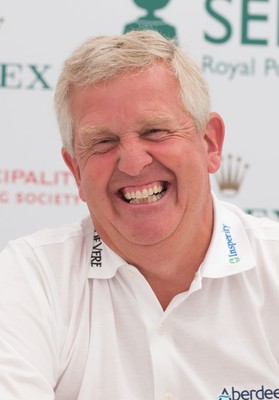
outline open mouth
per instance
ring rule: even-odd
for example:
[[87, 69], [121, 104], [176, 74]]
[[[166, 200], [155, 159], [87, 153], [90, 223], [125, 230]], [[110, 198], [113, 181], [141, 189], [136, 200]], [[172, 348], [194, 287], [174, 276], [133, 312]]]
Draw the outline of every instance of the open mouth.
[[156, 183], [149, 185], [140, 189], [136, 189], [126, 188], [122, 190], [121, 189], [122, 198], [127, 202], [131, 204], [138, 204], [155, 202], [159, 200], [165, 195], [167, 188], [167, 184], [163, 182], [159, 182], [161, 183]]

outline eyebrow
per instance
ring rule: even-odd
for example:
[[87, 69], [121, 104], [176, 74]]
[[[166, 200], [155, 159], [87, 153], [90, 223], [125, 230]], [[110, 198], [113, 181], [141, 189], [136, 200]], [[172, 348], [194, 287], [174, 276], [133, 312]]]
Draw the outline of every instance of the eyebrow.
[[79, 132], [81, 135], [88, 136], [93, 134], [95, 136], [105, 134], [112, 134], [109, 129], [105, 126], [104, 125], [98, 126], [97, 126], [90, 124], [85, 124], [87, 125], [83, 125], [79, 130]]
[[174, 122], [174, 120], [168, 116], [163, 114], [161, 115], [160, 114], [150, 117], [145, 117], [138, 120], [137, 119], [137, 123], [138, 123], [144, 126], [144, 125], [157, 124], [173, 124]]
[[[149, 126], [154, 124], [157, 125], [163, 124], [172, 125], [177, 125], [178, 121], [173, 120], [173, 119], [166, 115], [160, 114], [159, 115], [149, 116], [151, 117], [146, 116], [138, 119], [137, 121], [136, 119], [136, 124], [141, 126], [140, 130], [145, 129], [146, 126]], [[90, 124], [86, 124], [81, 127], [80, 126], [79, 133], [82, 135], [87, 136], [92, 135], [96, 136], [107, 135], [115, 135], [110, 129], [110, 128], [104, 125], [94, 126], [96, 125]]]

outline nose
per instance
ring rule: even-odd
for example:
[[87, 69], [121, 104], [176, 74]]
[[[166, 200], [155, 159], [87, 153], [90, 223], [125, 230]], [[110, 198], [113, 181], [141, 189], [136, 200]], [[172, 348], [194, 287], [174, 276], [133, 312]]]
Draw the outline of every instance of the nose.
[[124, 143], [120, 143], [119, 152], [118, 169], [123, 172], [131, 176], [136, 176], [140, 175], [145, 168], [152, 163], [153, 159], [148, 151], [146, 142], [145, 144], [140, 138], [135, 138], [128, 140]]

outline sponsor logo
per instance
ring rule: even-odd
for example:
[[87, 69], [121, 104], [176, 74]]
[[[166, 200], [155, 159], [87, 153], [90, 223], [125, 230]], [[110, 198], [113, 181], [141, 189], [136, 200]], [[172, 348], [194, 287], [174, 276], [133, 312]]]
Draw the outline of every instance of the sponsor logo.
[[228, 257], [229, 257], [229, 261], [230, 263], [235, 264], [239, 262], [240, 260], [236, 248], [236, 244], [233, 240], [231, 234], [231, 227], [227, 226], [228, 225], [223, 224], [223, 230], [227, 244], [229, 252]]
[[[229, 198], [236, 197], [240, 192], [246, 177], [247, 170], [251, 167], [249, 164], [244, 162], [242, 158], [230, 154], [223, 157], [222, 162], [221, 168], [219, 169], [218, 173], [214, 174], [214, 181], [222, 196]], [[279, 222], [279, 209], [269, 209], [262, 207], [244, 207], [243, 211], [251, 215], [258, 217], [266, 217]], [[231, 261], [233, 264], [233, 259]]]
[[238, 57], [229, 57], [229, 59], [219, 58], [219, 55], [206, 54], [202, 56], [201, 64], [204, 72], [211, 75], [218, 76], [231, 80], [239, 78], [253, 77], [259, 75], [266, 78], [273, 77], [279, 77], [279, 58], [268, 55], [262, 57], [263, 51], [254, 57], [245, 58], [245, 51], [241, 52], [241, 48], [254, 47], [258, 47], [262, 49], [266, 49], [279, 46], [279, 3], [272, 0], [206, 0], [204, 4], [205, 12], [207, 17], [206, 24], [203, 34], [204, 41], [211, 46], [228, 46], [232, 44], [239, 46], [239, 54], [243, 54], [243, 60]]
[[235, 61], [237, 62], [231, 60], [217, 59], [211, 55], [206, 54], [202, 56], [201, 66], [204, 73], [214, 75], [218, 75], [229, 80], [232, 80], [238, 77], [244, 77], [244, 78], [258, 75], [260, 74], [265, 77], [279, 77], [279, 60], [272, 57], [268, 57], [263, 59], [259, 61], [254, 58], [247, 59], [240, 61]]
[[96, 231], [94, 231], [93, 244], [91, 255], [91, 267], [102, 267], [102, 254], [103, 246], [102, 241], [100, 237]]
[[273, 389], [266, 389], [263, 384], [261, 387], [257, 389], [247, 390], [238, 390], [234, 387], [233, 387], [229, 390], [228, 391], [225, 387], [222, 392], [218, 397], [218, 399], [223, 400], [227, 399], [228, 400], [254, 400], [275, 399], [279, 399], [279, 388]]
[[16, 184], [14, 185], [22, 184], [26, 185], [31, 184], [47, 186], [64, 185], [68, 185], [75, 181], [70, 171], [65, 170], [47, 171], [26, 170], [22, 169], [0, 169], [0, 184]]
[[133, 0], [137, 6], [146, 10], [146, 15], [137, 19], [137, 20], [126, 25], [124, 29], [124, 33], [133, 30], [141, 30], [150, 29], [155, 30], [159, 32], [166, 37], [172, 39], [177, 37], [175, 27], [167, 23], [161, 18], [155, 15], [155, 10], [162, 9], [168, 4], [170, 0]]
[[11, 89], [15, 89], [40, 90], [53, 89], [47, 79], [46, 74], [51, 67], [51, 65], [45, 64], [41, 65], [35, 64], [30, 64], [24, 65], [20, 63], [0, 63], [0, 88]]
[[[240, 192], [246, 177], [247, 170], [251, 167], [249, 164], [244, 162], [241, 157], [237, 157], [231, 154], [224, 156], [222, 162], [221, 168], [219, 169], [218, 173], [214, 174], [214, 181], [222, 196], [229, 198], [237, 196]], [[251, 215], [258, 217], [266, 217], [279, 222], [279, 209], [269, 209], [262, 207], [244, 207], [243, 211]]]
[[[0, 89], [23, 90], [21, 89], [30, 90], [41, 90], [52, 89], [52, 85], [49, 83], [47, 73], [53, 67], [48, 64], [39, 64], [33, 63], [27, 64], [23, 64], [19, 62], [0, 62]], [[4, 17], [0, 16], [0, 29], [5, 20]]]
[[[204, 32], [204, 38], [206, 41], [216, 45], [221, 45], [235, 38], [241, 45], [262, 46], [267, 46], [272, 43], [279, 46], [279, 3], [272, 0], [242, 0], [240, 3], [239, 0], [225, 0], [221, 1], [211, 0], [205, 0], [205, 8], [211, 22], [212, 28]], [[241, 4], [239, 12], [234, 14], [233, 11]], [[256, 4], [260, 1], [262, 4], [261, 12]], [[277, 16], [277, 20], [271, 18], [273, 14]], [[235, 32], [240, 32], [236, 37]], [[235, 14], [235, 18], [231, 17]]]
[[246, 172], [249, 167], [249, 164], [243, 162], [241, 157], [235, 157], [230, 154], [228, 156], [223, 158], [221, 167], [219, 171], [215, 176], [217, 181], [218, 186], [223, 195], [228, 196], [235, 196], [240, 189], [245, 177]]
[[272, 209], [270, 210], [265, 208], [261, 208], [257, 207], [259, 208], [246, 208], [244, 211], [249, 214], [258, 217], [267, 217], [274, 220], [278, 220], [279, 222], [279, 209]]
[[231, 400], [231, 397], [225, 388], [224, 388], [221, 395], [217, 398], [222, 399], [226, 399]]
[[[12, 204], [17, 205], [31, 205], [45, 206], [49, 205], [58, 206], [76, 206], [81, 204], [79, 197], [75, 192], [76, 191], [74, 178], [70, 171], [64, 170], [39, 170], [27, 170], [23, 168], [7, 169], [0, 169], [0, 205], [8, 205]], [[56, 192], [57, 188], [59, 188], [59, 192]]]
[[[240, 76], [246, 77], [250, 76], [254, 76], [256, 72], [256, 62], [255, 58], [251, 58], [247, 60], [238, 62], [219, 60], [212, 56], [208, 54], [203, 56], [202, 61], [202, 68], [204, 72], [209, 73], [213, 75], [218, 75], [226, 77], [230, 80], [234, 79], [237, 75]], [[267, 59], [266, 72], [271, 66], [271, 61]]]

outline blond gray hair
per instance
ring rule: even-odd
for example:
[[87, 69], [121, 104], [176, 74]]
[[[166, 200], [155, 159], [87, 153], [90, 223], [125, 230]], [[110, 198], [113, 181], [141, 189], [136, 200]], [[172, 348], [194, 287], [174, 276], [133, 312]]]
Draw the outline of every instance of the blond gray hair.
[[55, 108], [63, 145], [68, 152], [74, 156], [74, 137], [72, 120], [70, 112], [70, 103], [72, 88], [77, 87], [86, 87], [116, 76], [121, 73], [146, 69], [156, 62], [162, 62], [168, 65], [179, 84], [182, 104], [194, 120], [197, 130], [201, 131], [205, 128], [210, 112], [210, 102], [207, 84], [195, 62], [173, 41], [165, 38], [155, 31], [132, 31], [123, 35], [113, 36], [99, 36], [88, 39], [78, 48], [73, 53], [65, 62], [57, 84], [55, 95]]

